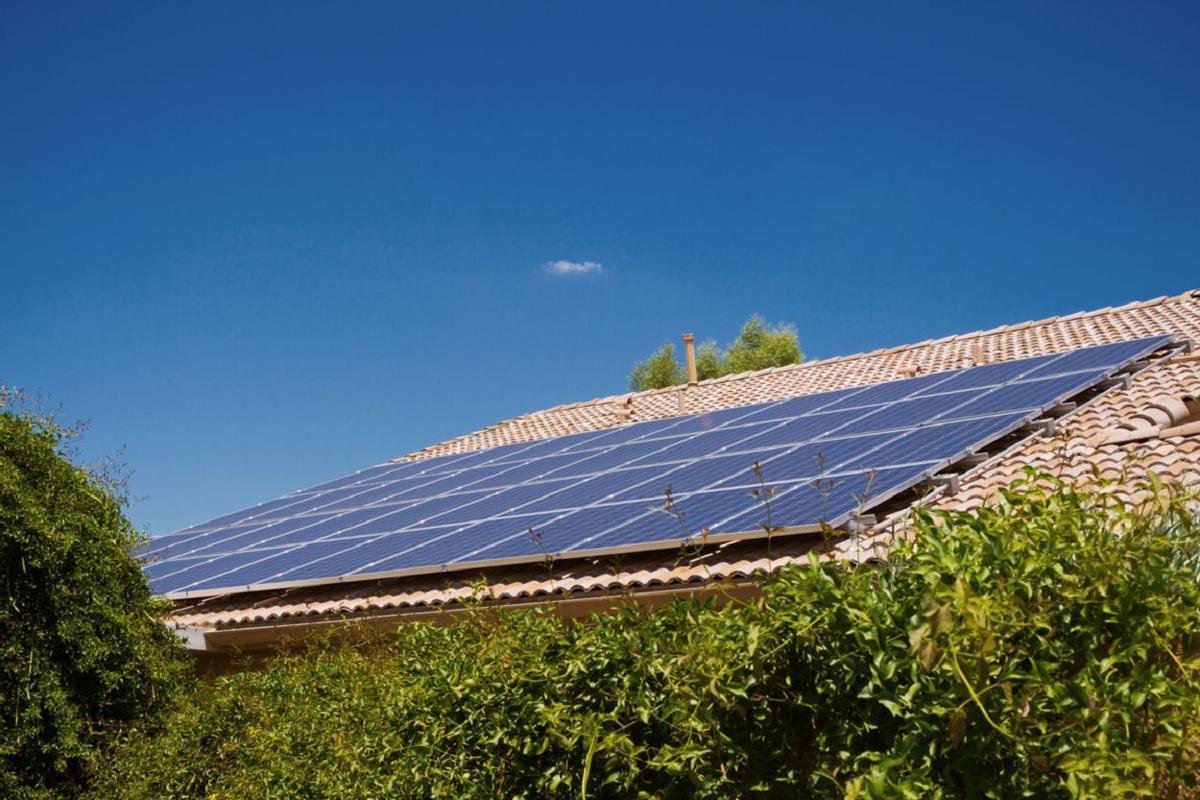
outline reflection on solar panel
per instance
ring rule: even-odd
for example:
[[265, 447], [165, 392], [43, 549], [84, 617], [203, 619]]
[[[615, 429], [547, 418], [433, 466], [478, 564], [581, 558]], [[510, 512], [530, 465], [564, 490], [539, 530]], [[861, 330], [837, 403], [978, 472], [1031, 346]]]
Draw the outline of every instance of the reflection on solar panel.
[[[177, 597], [399, 575], [572, 556], [674, 547], [703, 531], [714, 539], [759, 534], [765, 524], [793, 531], [840, 525], [1025, 424], [1038, 415], [1165, 345], [1169, 335], [754, 405], [413, 462], [384, 464], [150, 541], [143, 554], [153, 590]], [[662, 512], [667, 490], [672, 500], [671, 514]]]

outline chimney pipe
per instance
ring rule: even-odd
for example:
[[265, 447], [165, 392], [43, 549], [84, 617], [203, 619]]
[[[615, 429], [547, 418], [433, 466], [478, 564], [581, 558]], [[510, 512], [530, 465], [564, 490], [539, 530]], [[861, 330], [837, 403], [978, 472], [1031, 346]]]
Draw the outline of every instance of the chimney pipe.
[[684, 343], [687, 375], [687, 381], [689, 386], [694, 386], [698, 383], [697, 372], [696, 357], [694, 343], [694, 335], [691, 333], [685, 333], [682, 337]]

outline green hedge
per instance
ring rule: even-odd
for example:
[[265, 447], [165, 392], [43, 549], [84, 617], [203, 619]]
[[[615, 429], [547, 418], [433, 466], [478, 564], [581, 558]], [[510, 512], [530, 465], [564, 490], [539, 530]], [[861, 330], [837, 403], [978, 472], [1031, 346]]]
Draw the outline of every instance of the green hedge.
[[[165, 606], [152, 598], [139, 564], [129, 552], [140, 538], [124, 515], [120, 487], [101, 473], [72, 464], [65, 454], [73, 432], [36, 413], [0, 410], [0, 699], [0, 798], [69, 796], [85, 788], [98, 760], [103, 759], [113, 740], [134, 725], [150, 725], [174, 694], [192, 683], [192, 661], [176, 636], [161, 621]], [[0, 388], [0, 409], [7, 405], [11, 394]]]
[[751, 604], [678, 602], [650, 614], [629, 608], [572, 625], [548, 613], [473, 611], [451, 626], [409, 624], [379, 641], [327, 647], [205, 685], [160, 734], [132, 736], [108, 769], [96, 796], [128, 798], [792, 797], [963, 798], [1171, 796], [1196, 773], [1200, 604], [1196, 570], [1200, 531], [1183, 498], [1160, 491], [1150, 508], [1129, 509], [1105, 488], [1075, 489], [1042, 476], [1014, 487], [997, 504], [977, 513], [920, 517], [915, 546], [903, 545], [887, 565], [854, 567], [828, 562], [791, 567], [765, 583], [762, 599]]

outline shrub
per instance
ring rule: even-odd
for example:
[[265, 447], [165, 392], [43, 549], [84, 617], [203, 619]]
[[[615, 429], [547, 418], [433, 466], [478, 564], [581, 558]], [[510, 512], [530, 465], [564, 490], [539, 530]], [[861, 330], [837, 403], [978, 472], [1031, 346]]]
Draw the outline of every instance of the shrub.
[[138, 564], [130, 553], [139, 536], [123, 514], [120, 488], [101, 474], [73, 465], [63, 454], [72, 432], [50, 420], [30, 413], [0, 410], [0, 559], [3, 587], [0, 597], [0, 727], [0, 797], [71, 795], [84, 786], [98, 759], [121, 731], [151, 719], [177, 688], [191, 679], [191, 663], [180, 641], [162, 624], [162, 606], [153, 599]]
[[990, 507], [974, 513], [918, 514], [912, 540], [899, 545], [887, 564], [863, 567], [813, 559], [764, 581], [762, 596], [750, 603], [679, 601], [651, 613], [628, 606], [572, 625], [546, 611], [496, 612], [477, 607], [450, 626], [408, 624], [386, 638], [280, 657], [267, 669], [218, 679], [177, 711], [165, 733], [135, 733], [106, 772], [99, 796], [136, 798], [715, 797], [1096, 797], [1167, 794], [1190, 782], [1198, 763], [1196, 736], [1200, 591], [1196, 582], [1200, 531], [1182, 496], [1159, 490], [1151, 507], [1128, 508], [1109, 487], [1074, 488], [1039, 475], [1014, 487]]

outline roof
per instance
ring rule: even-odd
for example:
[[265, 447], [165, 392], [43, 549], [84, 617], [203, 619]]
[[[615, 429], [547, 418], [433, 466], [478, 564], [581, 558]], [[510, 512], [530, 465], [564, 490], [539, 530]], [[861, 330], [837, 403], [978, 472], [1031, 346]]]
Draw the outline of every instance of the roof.
[[[903, 377], [1039, 355], [1165, 333], [1200, 343], [1200, 289], [1178, 295], [854, 355], [728, 376], [685, 387], [617, 395], [526, 414], [396, 460], [418, 459], [613, 427], [634, 422], [783, 399], [794, 396], [866, 385]], [[376, 615], [399, 616], [449, 607], [473, 596], [497, 604], [608, 599], [658, 591], [693, 591], [724, 581], [737, 583], [802, 558], [822, 540], [802, 537], [782, 542], [748, 541], [730, 543], [684, 557], [671, 552], [585, 559], [471, 572], [234, 594], [178, 604], [172, 618], [180, 626], [235, 630]], [[1200, 356], [1177, 356], [1154, 363], [1134, 376], [1128, 388], [1108, 392], [1059, 422], [1052, 436], [1031, 436], [962, 475], [954, 489], [931, 500], [938, 507], [963, 510], [979, 506], [1031, 466], [1081, 480], [1096, 473], [1115, 479], [1129, 470], [1153, 470], [1166, 480], [1200, 482], [1200, 435], [1145, 436], [1122, 444], [1105, 444], [1109, 433], [1163, 398], [1173, 398], [1173, 409], [1200, 395]], [[874, 555], [872, 542], [856, 539], [835, 545], [825, 556], [858, 559]], [[1181, 429], [1170, 424], [1154, 429], [1170, 434]]]

